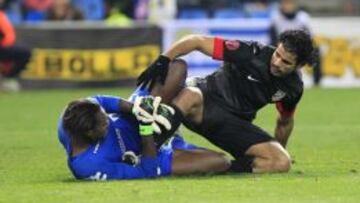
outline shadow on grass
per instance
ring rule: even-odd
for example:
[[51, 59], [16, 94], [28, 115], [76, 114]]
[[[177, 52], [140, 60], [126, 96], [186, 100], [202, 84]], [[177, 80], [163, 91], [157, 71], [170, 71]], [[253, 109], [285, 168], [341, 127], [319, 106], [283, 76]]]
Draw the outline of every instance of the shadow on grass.
[[[320, 178], [327, 178], [335, 176], [350, 176], [357, 175], [357, 170], [356, 172], [352, 171], [345, 173], [344, 172], [337, 174], [329, 173], [325, 173], [317, 171], [305, 171], [292, 169], [289, 173], [265, 174], [238, 174], [234, 173], [218, 174], [204, 174], [185, 176], [175, 176], [163, 177], [156, 179], [146, 179], [124, 180], [102, 181], [99, 182], [145, 182], [143, 181], [149, 182], [170, 181], [174, 180], [182, 182], [192, 181], [195, 180], [199, 181], [234, 180], [255, 180], [259, 181], [264, 180], [269, 180], [292, 179], [311, 179], [316, 180]], [[56, 182], [60, 183], [69, 184], [90, 184], [100, 181], [81, 180], [77, 180], [67, 173], [62, 173], [60, 174], [53, 174], [52, 177], [30, 181], [27, 183], [36, 184], [51, 184]]]
[[[293, 178], [318, 178], [319, 176], [315, 174], [309, 173], [307, 174], [301, 171], [292, 171], [289, 173], [267, 174], [238, 174], [234, 173], [218, 174], [202, 174], [198, 175], [180, 176], [174, 176], [164, 177], [156, 179], [146, 179], [124, 180], [114, 180], [106, 182], [128, 181], [139, 181], [137, 182], [150, 181], [152, 182], [159, 181], [175, 180], [180, 181], [191, 181], [195, 180], [200, 181], [206, 181], [220, 179], [231, 179], [248, 180], [255, 179], [259, 180], [264, 179], [270, 179]], [[60, 180], [60, 182], [74, 184], [84, 184], [93, 183], [98, 181], [82, 180], [77, 180], [74, 178], [67, 178]], [[107, 181], [100, 181], [101, 182], [105, 182]]]
[[[228, 178], [238, 178], [242, 177], [246, 178], [246, 177], [250, 178], [253, 176], [257, 176], [252, 174], [248, 175], [230, 174], [207, 174], [203, 175], [199, 175], [181, 176], [173, 176], [163, 177], [156, 179], [144, 179], [124, 180], [113, 180], [109, 182], [120, 181], [137, 181], [141, 182], [146, 181], [150, 181], [169, 180], [175, 180], [173, 179], [180, 180], [209, 180], [223, 177]], [[74, 184], [80, 184], [98, 182], [107, 182], [105, 181], [100, 181], [82, 180], [78, 180], [74, 178], [67, 178], [60, 180], [60, 182]]]

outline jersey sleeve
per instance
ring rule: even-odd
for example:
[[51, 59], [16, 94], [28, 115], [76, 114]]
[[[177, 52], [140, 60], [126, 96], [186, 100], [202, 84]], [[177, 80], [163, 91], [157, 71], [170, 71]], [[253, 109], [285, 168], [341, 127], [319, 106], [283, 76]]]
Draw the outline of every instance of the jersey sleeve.
[[157, 158], [142, 157], [140, 164], [136, 166], [132, 166], [121, 162], [99, 161], [87, 160], [86, 162], [84, 161], [78, 163], [74, 163], [71, 167], [74, 174], [77, 179], [100, 180], [119, 180], [136, 179], [153, 178], [157, 176], [157, 172], [159, 165]]
[[102, 95], [96, 95], [98, 96], [89, 97], [88, 99], [93, 102], [98, 104], [104, 109], [106, 113], [119, 113], [120, 111], [120, 106], [121, 98], [119, 97], [110, 96]]
[[222, 38], [216, 37], [214, 39], [214, 50], [212, 55], [213, 59], [236, 63], [241, 63], [253, 56], [255, 48], [255, 42], [246, 41], [234, 40], [226, 40]]
[[285, 97], [283, 100], [276, 102], [276, 107], [279, 113], [282, 117], [291, 117], [294, 115], [296, 108], [296, 107], [300, 100], [302, 96], [302, 92], [296, 97], [295, 97], [292, 99]]

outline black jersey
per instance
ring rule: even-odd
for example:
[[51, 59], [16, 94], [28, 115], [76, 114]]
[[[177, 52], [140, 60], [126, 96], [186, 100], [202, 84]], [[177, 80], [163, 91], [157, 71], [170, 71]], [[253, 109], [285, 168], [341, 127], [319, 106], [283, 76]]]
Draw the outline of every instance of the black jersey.
[[213, 58], [224, 61], [223, 66], [212, 74], [206, 77], [208, 93], [210, 97], [222, 106], [231, 112], [247, 120], [252, 120], [256, 117], [256, 112], [267, 104], [272, 103], [276, 103], [279, 111], [284, 114], [291, 114], [294, 110], [302, 95], [303, 89], [303, 84], [300, 71], [296, 71], [282, 78], [273, 76], [270, 72], [270, 60], [276, 48], [269, 46], [265, 46], [255, 42], [251, 42], [230, 40], [224, 40], [219, 38], [215, 38]]

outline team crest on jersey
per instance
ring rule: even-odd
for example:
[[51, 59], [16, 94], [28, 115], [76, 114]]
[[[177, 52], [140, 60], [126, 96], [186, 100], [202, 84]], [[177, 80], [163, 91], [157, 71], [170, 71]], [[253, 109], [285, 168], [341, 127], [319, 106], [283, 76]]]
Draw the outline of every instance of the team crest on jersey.
[[278, 90], [272, 97], [272, 101], [275, 102], [279, 101], [285, 97], [286, 95], [286, 93], [284, 91], [280, 90]]
[[228, 50], [235, 50], [239, 48], [240, 46], [240, 42], [235, 40], [227, 40], [229, 41], [225, 41], [225, 45]]

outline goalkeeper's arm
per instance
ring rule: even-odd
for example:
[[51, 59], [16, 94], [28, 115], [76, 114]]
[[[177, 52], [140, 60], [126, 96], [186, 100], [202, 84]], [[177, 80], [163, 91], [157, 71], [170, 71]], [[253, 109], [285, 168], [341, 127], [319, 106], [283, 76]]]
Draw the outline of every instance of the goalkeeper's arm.
[[120, 113], [118, 112], [127, 113], [131, 113], [132, 107], [133, 107], [132, 103], [129, 102], [119, 97], [103, 95], [99, 95], [95, 96], [87, 98], [89, 100], [100, 105], [107, 113]]
[[143, 132], [141, 136], [142, 142], [142, 155], [138, 164], [134, 165], [130, 165], [126, 163], [122, 162], [112, 162], [105, 160], [98, 162], [89, 159], [86, 163], [86, 167], [82, 166], [73, 168], [76, 173], [76, 177], [79, 179], [102, 180], [116, 180], [133, 179], [154, 178], [158, 176], [159, 162], [157, 158], [157, 154], [152, 134], [147, 135], [143, 133], [151, 133], [151, 129], [147, 129], [147, 130]]

